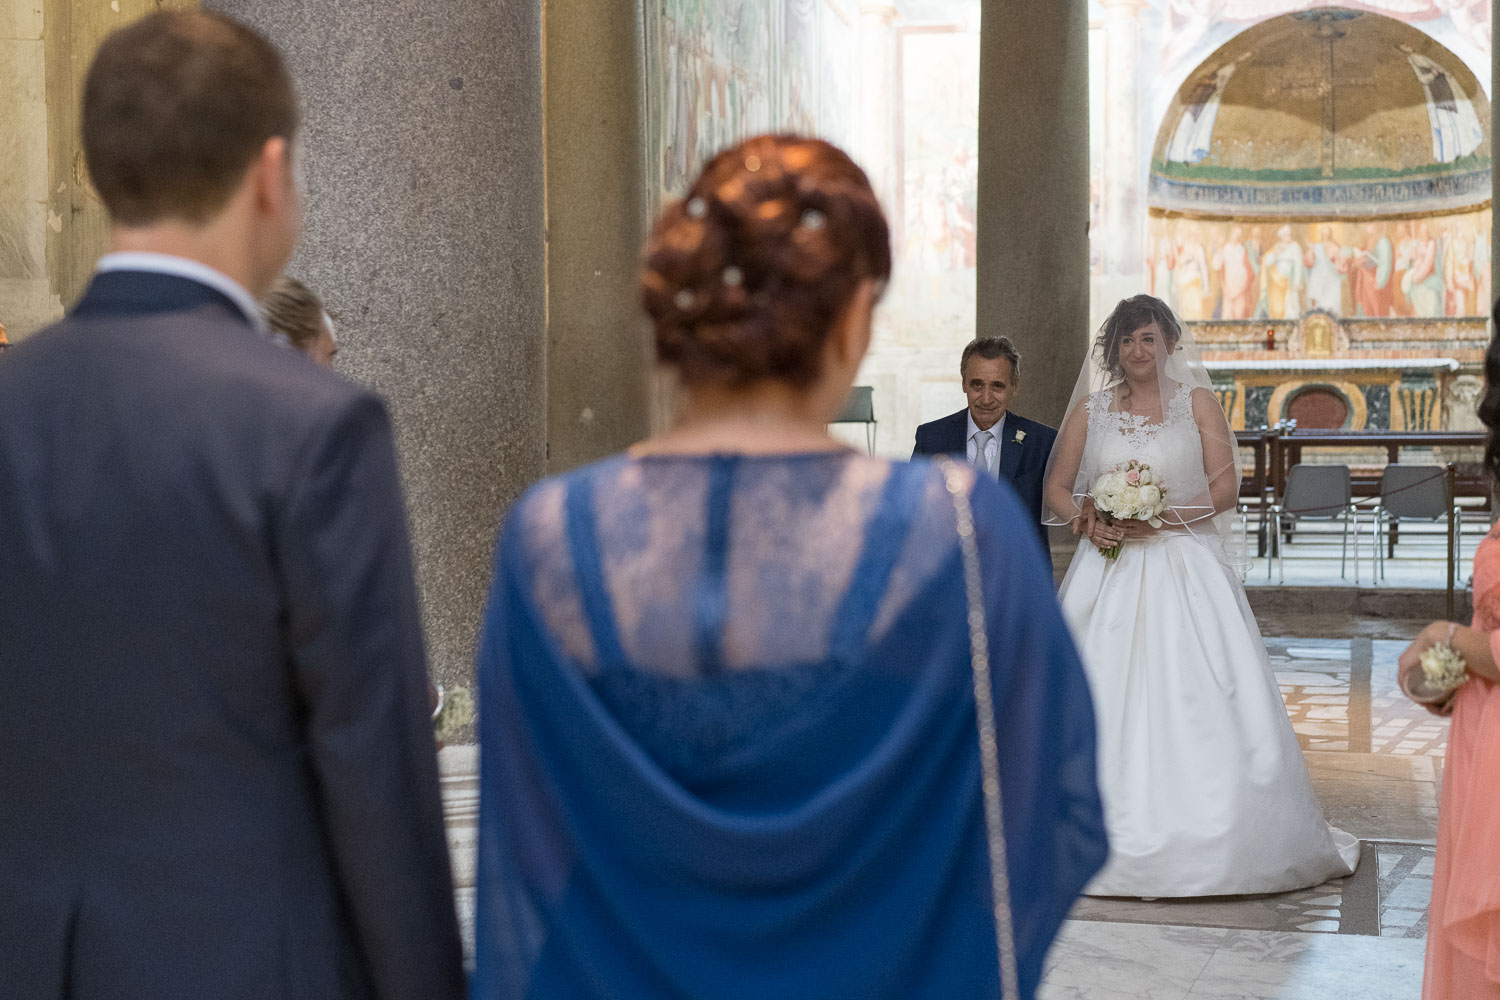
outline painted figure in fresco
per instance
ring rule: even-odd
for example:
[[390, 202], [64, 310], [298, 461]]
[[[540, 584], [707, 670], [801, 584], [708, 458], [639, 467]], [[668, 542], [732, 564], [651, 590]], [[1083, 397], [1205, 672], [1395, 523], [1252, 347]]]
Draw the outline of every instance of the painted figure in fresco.
[[1244, 241], [1244, 231], [1242, 226], [1236, 225], [1231, 229], [1227, 242], [1214, 253], [1213, 268], [1218, 275], [1223, 297], [1222, 301], [1221, 318], [1227, 320], [1250, 319], [1255, 306], [1256, 270], [1252, 256]]
[[1405, 54], [1418, 80], [1424, 88], [1432, 136], [1433, 154], [1437, 162], [1448, 163], [1474, 152], [1483, 142], [1483, 132], [1472, 104], [1460, 85], [1449, 72], [1427, 56], [1417, 52], [1403, 42], [1396, 47]]
[[1199, 237], [1196, 225], [1178, 231], [1175, 252], [1174, 287], [1178, 313], [1183, 319], [1200, 320], [1209, 318], [1208, 310], [1210, 285], [1210, 274], [1207, 253]]
[[1441, 317], [1444, 313], [1444, 298], [1445, 290], [1442, 276], [1437, 271], [1437, 243], [1427, 222], [1423, 221], [1417, 225], [1412, 247], [1411, 265], [1403, 279], [1403, 288], [1414, 316], [1428, 318]]
[[1249, 318], [1263, 319], [1266, 315], [1264, 284], [1262, 278], [1262, 269], [1265, 243], [1263, 226], [1255, 225], [1249, 229], [1245, 247], [1252, 271], [1251, 301]]
[[1151, 269], [1151, 285], [1153, 294], [1167, 302], [1175, 309], [1176, 305], [1174, 287], [1173, 288], [1175, 259], [1170, 238], [1164, 234], [1158, 238]]
[[1349, 279], [1357, 313], [1369, 317], [1383, 318], [1391, 315], [1393, 303], [1392, 295], [1393, 289], [1392, 279], [1395, 254], [1392, 242], [1375, 223], [1367, 225], [1364, 246], [1354, 252], [1349, 272]]
[[1473, 235], [1468, 225], [1457, 227], [1447, 241], [1442, 256], [1443, 263], [1442, 268], [1445, 291], [1446, 314], [1451, 317], [1476, 315], [1473, 249], [1474, 245]]
[[1473, 267], [1476, 289], [1475, 314], [1483, 315], [1493, 305], [1492, 287], [1491, 211], [1480, 212], [1478, 230], [1474, 237]]
[[1343, 302], [1344, 274], [1348, 271], [1349, 256], [1335, 239], [1333, 225], [1325, 223], [1318, 228], [1318, 240], [1310, 245], [1305, 254], [1304, 262], [1308, 270], [1307, 287], [1310, 308], [1323, 309], [1340, 316], [1344, 313]]
[[1408, 293], [1408, 284], [1406, 279], [1417, 254], [1417, 241], [1415, 235], [1414, 223], [1403, 221], [1397, 225], [1396, 254], [1393, 270], [1392, 287], [1392, 316], [1411, 317], [1414, 313]]
[[1247, 51], [1213, 73], [1200, 78], [1192, 90], [1185, 95], [1183, 111], [1165, 152], [1167, 162], [1198, 163], [1208, 156], [1220, 103], [1225, 87], [1238, 66], [1253, 55], [1253, 51]]
[[953, 270], [970, 269], [977, 267], [977, 213], [975, 204], [977, 181], [977, 161], [967, 149], [961, 148], [954, 155], [952, 162], [944, 169], [943, 178], [947, 224], [952, 238], [951, 253]]
[[1265, 256], [1262, 269], [1267, 316], [1274, 319], [1299, 318], [1302, 313], [1302, 294], [1306, 284], [1305, 255], [1302, 247], [1294, 238], [1290, 225], [1282, 225], [1277, 232], [1277, 242]]

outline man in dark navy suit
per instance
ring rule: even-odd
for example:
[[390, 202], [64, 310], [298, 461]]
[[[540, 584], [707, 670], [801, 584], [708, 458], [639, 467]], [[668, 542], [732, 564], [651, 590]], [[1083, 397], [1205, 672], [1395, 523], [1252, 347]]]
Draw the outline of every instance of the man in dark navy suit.
[[918, 427], [913, 457], [928, 455], [960, 455], [983, 472], [1009, 483], [1030, 511], [1045, 548], [1047, 544], [1046, 528], [1042, 525], [1042, 497], [1046, 464], [1057, 434], [1054, 428], [1028, 419], [1009, 410], [1019, 384], [1021, 358], [1011, 341], [1005, 337], [985, 337], [972, 340], [962, 351], [960, 371], [968, 405], [964, 410]]
[[116, 33], [103, 44], [85, 82], [81, 134], [91, 178], [110, 214], [112, 251], [66, 319], [14, 346], [0, 361], [0, 970], [0, 998], [151, 1000], [459, 1000], [465, 989], [428, 707], [425, 658], [390, 423], [380, 399], [271, 338], [254, 304], [287, 262], [300, 227], [301, 197], [293, 166], [298, 114], [292, 82], [275, 48], [254, 32], [220, 14], [159, 12]]

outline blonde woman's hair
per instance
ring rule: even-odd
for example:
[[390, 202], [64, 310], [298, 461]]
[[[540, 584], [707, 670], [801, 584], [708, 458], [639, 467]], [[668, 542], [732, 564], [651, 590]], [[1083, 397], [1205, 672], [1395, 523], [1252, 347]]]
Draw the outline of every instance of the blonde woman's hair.
[[286, 336], [298, 350], [306, 351], [318, 336], [323, 326], [324, 307], [320, 299], [304, 285], [295, 279], [284, 275], [278, 277], [261, 303], [261, 310], [271, 329]]

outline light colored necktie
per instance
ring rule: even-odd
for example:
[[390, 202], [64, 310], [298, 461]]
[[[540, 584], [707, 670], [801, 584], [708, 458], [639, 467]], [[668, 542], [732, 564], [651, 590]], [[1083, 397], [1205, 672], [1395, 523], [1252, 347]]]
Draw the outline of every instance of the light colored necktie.
[[992, 476], [997, 476], [997, 471], [989, 458], [988, 446], [994, 439], [993, 433], [988, 430], [982, 430], [976, 437], [976, 456], [975, 465], [985, 470]]

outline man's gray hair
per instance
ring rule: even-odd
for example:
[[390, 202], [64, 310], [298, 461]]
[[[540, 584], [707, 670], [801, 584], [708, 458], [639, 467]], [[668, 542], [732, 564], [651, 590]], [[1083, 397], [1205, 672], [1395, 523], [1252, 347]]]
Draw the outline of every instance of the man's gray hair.
[[969, 359], [976, 354], [983, 359], [992, 360], [1004, 357], [1010, 362], [1012, 379], [1018, 379], [1021, 360], [1021, 356], [1010, 339], [1003, 336], [997, 337], [982, 337], [974, 339], [963, 349], [960, 365], [960, 374], [964, 373]]

